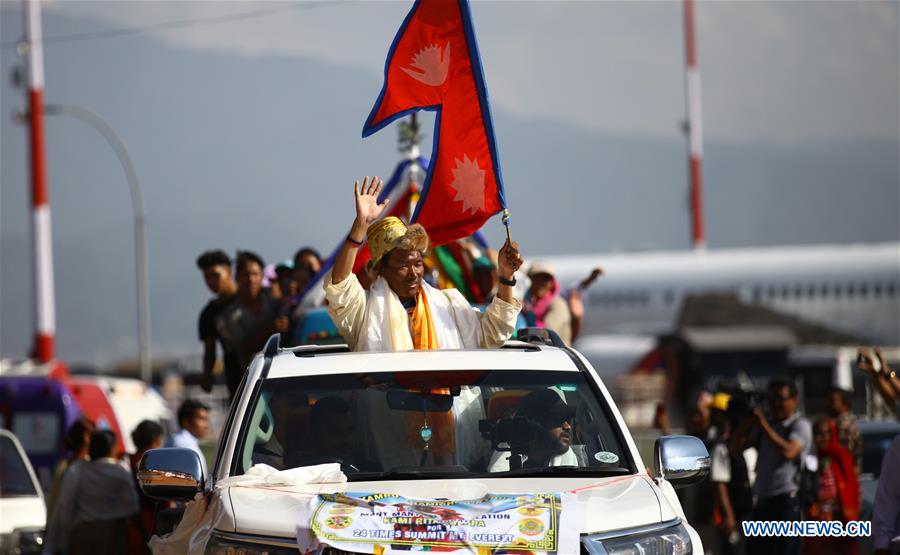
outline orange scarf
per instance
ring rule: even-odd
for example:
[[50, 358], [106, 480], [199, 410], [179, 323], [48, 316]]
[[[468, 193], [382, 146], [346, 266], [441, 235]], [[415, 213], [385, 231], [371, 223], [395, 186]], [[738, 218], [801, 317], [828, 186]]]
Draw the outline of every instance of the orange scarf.
[[424, 290], [420, 287], [418, 291], [416, 305], [413, 313], [411, 317], [411, 328], [414, 350], [427, 350], [440, 348], [438, 343], [437, 334]]

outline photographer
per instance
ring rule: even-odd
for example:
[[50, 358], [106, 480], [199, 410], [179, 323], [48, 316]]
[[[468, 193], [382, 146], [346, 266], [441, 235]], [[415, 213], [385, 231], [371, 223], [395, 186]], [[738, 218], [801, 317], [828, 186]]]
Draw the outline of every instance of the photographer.
[[[571, 448], [572, 436], [572, 421], [575, 415], [575, 410], [567, 405], [558, 393], [550, 389], [543, 389], [531, 392], [520, 400], [515, 412], [516, 417], [525, 417], [535, 425], [534, 434], [528, 444], [526, 452], [522, 454], [522, 468], [537, 468], [559, 466], [579, 466], [578, 460]], [[504, 472], [510, 470], [510, 457], [517, 453], [494, 452], [488, 472]]]
[[[749, 442], [756, 445], [759, 451], [757, 466], [757, 476], [754, 486], [757, 502], [753, 510], [752, 520], [767, 521], [801, 521], [800, 474], [802, 462], [812, 443], [812, 432], [810, 422], [797, 411], [798, 391], [793, 381], [777, 378], [770, 381], [768, 389], [771, 412], [771, 420], [760, 407], [756, 407], [753, 412], [756, 419], [756, 429]], [[800, 537], [755, 537], [748, 540], [748, 553], [799, 554], [801, 546]]]

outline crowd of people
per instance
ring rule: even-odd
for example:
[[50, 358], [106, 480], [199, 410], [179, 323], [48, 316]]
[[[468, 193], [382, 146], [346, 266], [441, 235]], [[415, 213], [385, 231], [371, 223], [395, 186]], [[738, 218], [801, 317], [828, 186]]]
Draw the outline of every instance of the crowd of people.
[[207, 434], [208, 406], [188, 398], [182, 404], [178, 412], [180, 431], [166, 439], [164, 429], [158, 422], [147, 420], [140, 422], [130, 434], [135, 447], [135, 453], [122, 453], [119, 448], [119, 439], [113, 430], [100, 428], [88, 418], [81, 416], [68, 430], [64, 440], [67, 455], [57, 466], [47, 501], [47, 524], [44, 553], [74, 555], [149, 554], [148, 542], [157, 530], [157, 515], [164, 505], [144, 495], [138, 486], [137, 473], [141, 458], [147, 450], [164, 446], [190, 448], [198, 454], [205, 474], [205, 456], [198, 444]]
[[[863, 443], [852, 409], [850, 391], [832, 386], [825, 400], [825, 413], [811, 422], [798, 409], [798, 388], [792, 379], [774, 378], [769, 381], [765, 395], [726, 388], [714, 393], [701, 390], [686, 419], [687, 432], [705, 441], [711, 457], [710, 479], [697, 487], [680, 491], [687, 518], [700, 532], [708, 552], [728, 554], [761, 553], [786, 554], [859, 554], [858, 539], [851, 537], [745, 536], [741, 523], [748, 521], [839, 521], [844, 524], [861, 519], [861, 491], [860, 479], [863, 469]], [[883, 462], [872, 518], [872, 532], [876, 553], [887, 553], [892, 540], [900, 535], [900, 442], [899, 435], [893, 442]], [[878, 349], [871, 351], [861, 349], [857, 366], [875, 382], [883, 381], [885, 386], [876, 388], [894, 408], [900, 397], [890, 383], [897, 378]], [[667, 426], [665, 419], [659, 418], [656, 425]]]
[[259, 255], [251, 251], [239, 251], [234, 261], [222, 250], [207, 251], [198, 257], [197, 263], [207, 287], [214, 296], [201, 311], [198, 323], [199, 338], [203, 345], [203, 370], [201, 385], [206, 392], [212, 389], [213, 371], [217, 358], [217, 344], [221, 347], [223, 368], [230, 395], [234, 396], [243, 373], [253, 356], [273, 333], [283, 333], [286, 340], [292, 336], [292, 324], [296, 326], [299, 295], [309, 286], [311, 279], [322, 269], [322, 260], [318, 252], [310, 248], [303, 248], [297, 251], [292, 261], [279, 263], [266, 273], [268, 267]]
[[[396, 299], [409, 310], [408, 322], [419, 321], [411, 308], [428, 306], [439, 313], [441, 300], [433, 295], [424, 303], [417, 303], [418, 292], [440, 291], [448, 301], [464, 308], [479, 306], [489, 321], [493, 318], [496, 337], [490, 344], [501, 344], [513, 334], [520, 312], [526, 325], [551, 328], [569, 345], [578, 337], [585, 311], [582, 293], [603, 273], [598, 267], [579, 283], [560, 285], [550, 264], [536, 262], [527, 269], [530, 284], [522, 299], [514, 299], [515, 272], [523, 263], [517, 244], [507, 241], [498, 253], [469, 237], [429, 249], [429, 239], [422, 226], [408, 225], [396, 217], [379, 218], [385, 206], [377, 202], [381, 181], [367, 178], [356, 190], [357, 216], [330, 269], [331, 283], [324, 279], [325, 262], [316, 250], [306, 246], [297, 251], [292, 260], [269, 266], [253, 251], [238, 251], [234, 261], [222, 250], [205, 251], [196, 262], [213, 296], [200, 313], [198, 327], [203, 349], [202, 389], [210, 391], [219, 345], [225, 376], [231, 398], [235, 394], [245, 368], [273, 333], [282, 333], [282, 346], [297, 344], [297, 330], [309, 309], [327, 307], [337, 329], [352, 348], [380, 349], [401, 347], [369, 342], [359, 333], [369, 300], [374, 295], [380, 299]], [[354, 272], [357, 256], [366, 241], [370, 258], [365, 268]], [[368, 324], [386, 325], [390, 318], [366, 318]], [[463, 336], [459, 345], [486, 346], [474, 337], [467, 344]], [[366, 333], [381, 337], [375, 326]], [[409, 348], [419, 348], [411, 334]], [[405, 334], [397, 334], [400, 344], [405, 344]], [[502, 306], [508, 313], [496, 319]], [[469, 310], [452, 313], [463, 318]], [[412, 285], [403, 292], [405, 279]]]

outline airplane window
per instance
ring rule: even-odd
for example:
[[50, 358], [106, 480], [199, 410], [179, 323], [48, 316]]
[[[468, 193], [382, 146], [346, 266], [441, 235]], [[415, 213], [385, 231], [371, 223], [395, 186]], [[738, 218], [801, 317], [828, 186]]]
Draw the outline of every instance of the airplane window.
[[822, 297], [827, 297], [829, 289], [827, 284], [822, 284], [821, 287], [821, 291], [820, 293]]
[[783, 285], [785, 286], [782, 286], [781, 294], [782, 298], [786, 299], [788, 298], [790, 294], [790, 290], [788, 285]]
[[887, 286], [886, 291], [887, 296], [892, 297], [895, 295], [895, 289], [896, 291], [895, 285], [893, 282], [889, 282]]
[[837, 283], [839, 284], [835, 284], [834, 294], [836, 298], [840, 298], [842, 294], [842, 291], [841, 284]]
[[873, 296], [877, 298], [880, 297], [881, 293], [881, 284], [876, 282], [873, 286]]
[[667, 305], [671, 305], [674, 300], [674, 292], [671, 290], [667, 290], [664, 294], [664, 303]]
[[864, 298], [866, 298], [868, 294], [868, 288], [867, 284], [863, 283], [861, 283], [859, 288], [860, 296]]
[[776, 290], [775, 286], [769, 286], [768, 291], [768, 295], [770, 298], [774, 298], [777, 294], [777, 290]]
[[759, 286], [754, 286], [752, 292], [752, 298], [753, 302], [757, 303], [760, 301], [762, 294], [761, 287]]
[[799, 298], [803, 296], [803, 286], [799, 284], [798, 283], [795, 287], [795, 297]]
[[816, 293], [816, 289], [815, 285], [811, 284], [809, 284], [807, 293], [808, 297], [813, 298], [815, 297]]
[[854, 296], [855, 292], [855, 288], [854, 284], [850, 283], [847, 287], [847, 296], [850, 297]]

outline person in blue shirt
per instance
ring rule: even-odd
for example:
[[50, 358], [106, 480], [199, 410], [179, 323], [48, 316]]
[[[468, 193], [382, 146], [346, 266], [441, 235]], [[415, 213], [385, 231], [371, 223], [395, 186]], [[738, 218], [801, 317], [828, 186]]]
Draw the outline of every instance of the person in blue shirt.
[[178, 420], [181, 430], [169, 437], [165, 446], [191, 449], [197, 453], [199, 457], [204, 476], [207, 477], [207, 468], [204, 454], [199, 446], [199, 442], [207, 436], [209, 425], [209, 407], [200, 401], [188, 398], [181, 405], [178, 410]]

